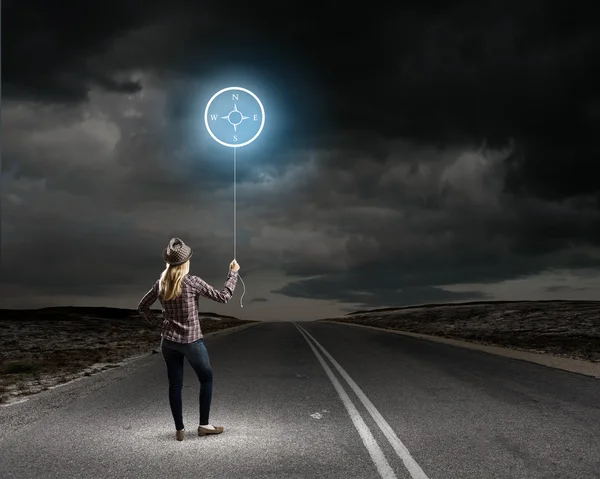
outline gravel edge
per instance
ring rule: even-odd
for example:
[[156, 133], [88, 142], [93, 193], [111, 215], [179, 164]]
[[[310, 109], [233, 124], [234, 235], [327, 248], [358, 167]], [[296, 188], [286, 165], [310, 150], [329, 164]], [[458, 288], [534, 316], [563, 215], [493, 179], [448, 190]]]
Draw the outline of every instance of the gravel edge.
[[495, 346], [480, 344], [468, 341], [440, 337], [426, 334], [409, 332], [405, 331], [337, 321], [329, 320], [322, 320], [323, 323], [340, 324], [357, 327], [367, 328], [394, 334], [398, 334], [464, 348], [481, 351], [491, 354], [534, 363], [545, 366], [570, 372], [581, 374], [600, 379], [600, 363], [591, 362], [577, 359], [559, 357], [549, 354], [516, 350], [499, 346]]

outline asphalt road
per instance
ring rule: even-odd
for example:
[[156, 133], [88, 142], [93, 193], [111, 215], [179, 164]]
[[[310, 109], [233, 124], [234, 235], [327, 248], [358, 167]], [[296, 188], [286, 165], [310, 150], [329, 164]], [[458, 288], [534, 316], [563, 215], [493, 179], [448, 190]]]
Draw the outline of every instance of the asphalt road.
[[528, 479], [600, 479], [600, 380], [590, 377], [507, 358], [410, 337], [342, 325], [307, 322], [303, 323], [262, 323], [236, 333], [206, 339], [214, 374], [214, 388], [211, 422], [227, 429], [220, 436], [198, 437], [198, 381], [186, 362], [184, 385], [184, 418], [188, 432], [184, 442], [176, 442], [168, 402], [168, 390], [165, 366], [161, 354], [148, 356], [117, 369], [33, 396], [29, 401], [0, 409], [0, 478], [274, 478], [313, 478]]

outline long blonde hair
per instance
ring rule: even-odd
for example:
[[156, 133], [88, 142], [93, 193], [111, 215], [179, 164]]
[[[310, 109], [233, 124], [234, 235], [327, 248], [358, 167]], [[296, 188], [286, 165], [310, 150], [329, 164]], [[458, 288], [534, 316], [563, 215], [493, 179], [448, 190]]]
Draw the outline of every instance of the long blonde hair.
[[159, 285], [159, 293], [162, 297], [162, 299], [166, 301], [174, 299], [181, 295], [183, 284], [182, 284], [184, 276], [189, 273], [190, 262], [189, 260], [182, 264], [174, 266], [167, 264], [165, 270], [161, 273]]

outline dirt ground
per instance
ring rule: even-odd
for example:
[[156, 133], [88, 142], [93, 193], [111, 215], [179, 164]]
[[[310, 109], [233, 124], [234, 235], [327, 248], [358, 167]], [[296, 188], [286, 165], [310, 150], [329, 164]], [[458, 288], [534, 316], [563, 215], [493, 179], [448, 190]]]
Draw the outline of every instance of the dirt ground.
[[351, 323], [467, 341], [484, 345], [499, 346], [521, 351], [550, 354], [554, 356], [600, 363], [600, 301], [558, 301], [538, 302], [508, 302], [435, 305], [356, 313], [344, 316], [325, 319], [329, 321]]
[[[118, 367], [121, 362], [135, 356], [151, 353], [160, 343], [160, 331], [140, 317], [135, 311], [105, 309], [91, 312], [89, 308], [70, 308], [62, 310], [24, 312], [2, 311], [0, 322], [0, 397], [0, 403], [10, 402], [72, 380], [83, 375], [88, 376], [110, 368]], [[219, 320], [215, 317], [201, 318], [201, 327], [204, 334], [252, 323], [228, 317]]]

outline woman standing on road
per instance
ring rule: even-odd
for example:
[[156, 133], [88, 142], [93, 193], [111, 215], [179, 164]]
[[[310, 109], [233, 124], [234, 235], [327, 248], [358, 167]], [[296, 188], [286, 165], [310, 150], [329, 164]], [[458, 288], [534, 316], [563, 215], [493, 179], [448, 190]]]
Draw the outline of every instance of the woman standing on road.
[[182, 412], [183, 358], [187, 358], [200, 381], [199, 406], [199, 419], [198, 436], [223, 433], [223, 426], [214, 426], [209, 423], [209, 418], [212, 395], [213, 376], [206, 347], [204, 343], [198, 316], [197, 301], [200, 296], [222, 303], [227, 303], [233, 295], [240, 267], [235, 259], [231, 262], [228, 276], [222, 291], [218, 291], [198, 277], [189, 274], [190, 259], [193, 253], [192, 249], [179, 238], [172, 238], [163, 253], [163, 258], [167, 263], [166, 268], [150, 290], [139, 303], [138, 311], [147, 321], [158, 326], [159, 319], [152, 313], [150, 307], [158, 298], [163, 310], [161, 349], [166, 364], [169, 383], [169, 402], [176, 429], [176, 440], [183, 441], [185, 433]]

